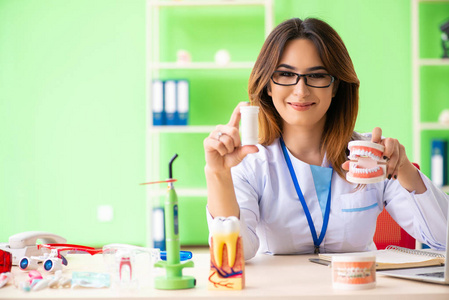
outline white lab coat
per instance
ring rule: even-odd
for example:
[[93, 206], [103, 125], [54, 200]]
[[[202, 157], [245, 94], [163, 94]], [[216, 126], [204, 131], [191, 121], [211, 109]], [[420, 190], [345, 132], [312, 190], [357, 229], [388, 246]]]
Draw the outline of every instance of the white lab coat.
[[[443, 249], [445, 245], [448, 211], [448, 196], [432, 184], [424, 174], [420, 173], [427, 190], [424, 194], [417, 195], [404, 189], [397, 180], [386, 180], [379, 183], [366, 185], [363, 189], [355, 190], [356, 185], [347, 182], [334, 172], [332, 177], [331, 196], [331, 207], [328, 227], [323, 241], [320, 246], [320, 252], [350, 252], [374, 250], [373, 236], [375, 232], [377, 217], [385, 206], [388, 212], [407, 232], [418, 240], [436, 249]], [[270, 254], [301, 254], [314, 252], [314, 245], [309, 226], [295, 189], [278, 139], [266, 147], [258, 145], [259, 152], [248, 156], [238, 165], [231, 169], [236, 196], [240, 207], [240, 224], [244, 247], [245, 259], [250, 259], [258, 252]], [[299, 160], [289, 153], [300, 186], [315, 226], [318, 237], [323, 223], [323, 215], [317, 197], [310, 166]], [[321, 166], [329, 167], [326, 158]], [[209, 224], [213, 217], [207, 212]]]

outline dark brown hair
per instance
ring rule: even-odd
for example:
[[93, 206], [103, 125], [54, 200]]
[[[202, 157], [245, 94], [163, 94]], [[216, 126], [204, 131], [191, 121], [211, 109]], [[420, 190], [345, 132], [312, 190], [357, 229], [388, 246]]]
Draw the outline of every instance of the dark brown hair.
[[251, 103], [260, 107], [259, 122], [259, 142], [263, 145], [269, 145], [282, 134], [282, 119], [274, 106], [272, 99], [268, 94], [271, 76], [277, 67], [287, 42], [294, 39], [307, 39], [313, 41], [326, 70], [338, 80], [333, 84], [339, 86], [327, 112], [326, 119], [321, 145], [330, 164], [339, 175], [344, 178], [344, 172], [341, 168], [341, 164], [346, 160], [345, 151], [353, 133], [358, 111], [358, 96], [359, 82], [348, 52], [342, 40], [338, 34], [330, 25], [318, 19], [310, 18], [303, 20], [295, 18], [284, 21], [276, 27], [267, 38], [256, 61], [250, 76], [248, 90]]

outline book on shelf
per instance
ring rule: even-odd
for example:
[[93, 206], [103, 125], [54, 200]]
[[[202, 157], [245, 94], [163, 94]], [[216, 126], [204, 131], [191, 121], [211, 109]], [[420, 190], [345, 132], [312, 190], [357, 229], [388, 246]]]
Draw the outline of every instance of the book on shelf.
[[165, 120], [165, 125], [176, 125], [177, 120], [176, 101], [177, 101], [176, 96], [176, 81], [172, 80], [168, 80], [164, 82], [164, 98]]
[[164, 116], [165, 118], [164, 107], [164, 85], [163, 81], [159, 80], [155, 80], [153, 81], [152, 92], [152, 105], [153, 121], [153, 125], [156, 126], [164, 125], [165, 123]]
[[400, 269], [444, 265], [445, 261], [445, 256], [443, 251], [419, 250], [410, 249], [397, 246], [389, 246], [383, 250], [379, 250], [368, 252], [340, 253], [334, 253], [330, 254], [324, 253], [319, 253], [319, 258], [326, 261], [332, 261], [332, 257], [337, 256], [359, 256], [374, 255], [376, 258], [376, 270]]
[[177, 125], [187, 125], [188, 123], [189, 105], [189, 84], [187, 80], [178, 80], [177, 83], [177, 109], [176, 109], [178, 114], [177, 117]]

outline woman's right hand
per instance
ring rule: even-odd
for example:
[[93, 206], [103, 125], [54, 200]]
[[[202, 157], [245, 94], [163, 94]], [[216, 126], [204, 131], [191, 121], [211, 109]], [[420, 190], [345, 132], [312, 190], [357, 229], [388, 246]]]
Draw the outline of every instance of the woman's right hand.
[[249, 105], [249, 102], [242, 102], [237, 105], [232, 114], [229, 123], [225, 125], [218, 125], [215, 130], [211, 132], [209, 136], [204, 140], [204, 144], [206, 163], [206, 170], [213, 172], [221, 172], [229, 170], [234, 166], [240, 163], [247, 154], [259, 152], [257, 146], [252, 145], [244, 146], [242, 148], [239, 132], [239, 124], [241, 116], [240, 113], [240, 107]]

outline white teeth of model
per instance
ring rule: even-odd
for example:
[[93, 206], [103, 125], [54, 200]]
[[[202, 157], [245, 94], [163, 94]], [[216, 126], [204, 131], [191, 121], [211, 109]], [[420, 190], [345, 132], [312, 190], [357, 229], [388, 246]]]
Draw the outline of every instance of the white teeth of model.
[[366, 174], [378, 172], [377, 171], [381, 168], [379, 167], [380, 166], [369, 169], [363, 168], [359, 168], [357, 167], [353, 169], [353, 173], [357, 173], [362, 174], [362, 173]]
[[212, 222], [211, 231], [213, 238], [213, 247], [214, 257], [218, 267], [222, 267], [222, 262], [223, 246], [226, 245], [227, 249], [229, 266], [232, 267], [234, 266], [236, 255], [237, 242], [240, 230], [240, 225], [239, 221], [237, 217], [232, 216], [227, 218], [221, 217], [216, 217]]
[[380, 159], [380, 157], [375, 155], [375, 154], [369, 151], [365, 150], [357, 149], [355, 149], [351, 151], [350, 159], [356, 159], [358, 155], [359, 156], [362, 156], [369, 157], [374, 160], [379, 161]]

